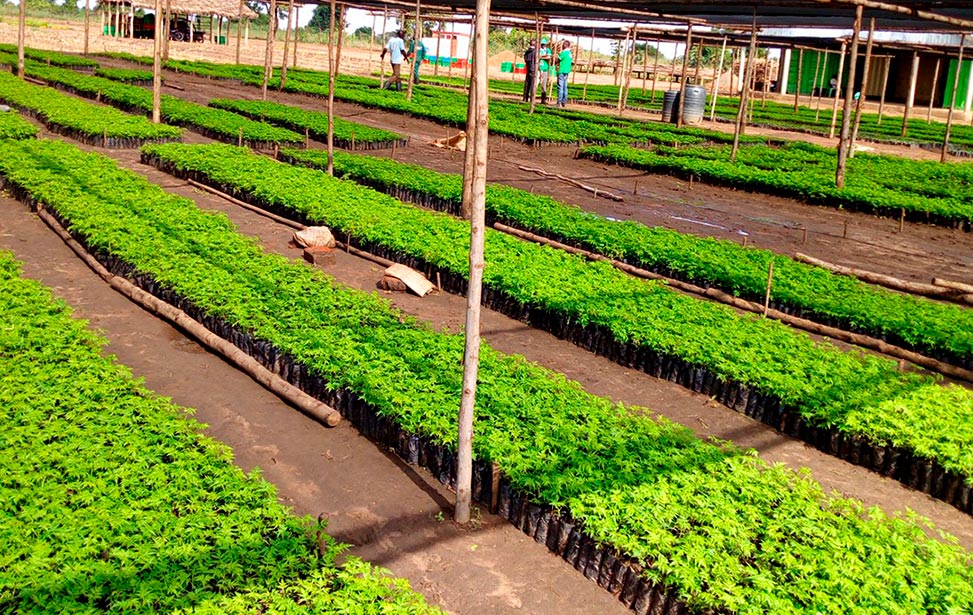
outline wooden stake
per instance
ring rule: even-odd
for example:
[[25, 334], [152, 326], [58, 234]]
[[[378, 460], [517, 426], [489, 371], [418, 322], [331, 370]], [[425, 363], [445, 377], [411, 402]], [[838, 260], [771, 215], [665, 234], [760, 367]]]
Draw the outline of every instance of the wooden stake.
[[907, 135], [908, 127], [908, 121], [914, 104], [920, 59], [917, 50], [913, 50], [913, 60], [907, 99], [902, 121], [901, 136], [904, 137]]
[[238, 129], [238, 146], [241, 147], [243, 146], [243, 128], [241, 127], [239, 128]]
[[724, 35], [720, 54], [717, 61], [717, 70], [714, 82], [714, 89], [711, 104], [710, 121], [714, 121], [718, 96], [719, 96], [719, 85], [722, 75], [723, 66], [727, 41], [727, 37]]
[[335, 75], [337, 68], [335, 59], [334, 46], [336, 11], [336, 0], [330, 0], [329, 11], [330, 20], [329, 29], [328, 58], [329, 63], [328, 90], [327, 110], [328, 130], [326, 137], [327, 159], [327, 172], [330, 176], [334, 175], [333, 161], [334, 147], [334, 103]]
[[239, 0], [238, 19], [236, 35], [235, 63], [240, 65], [241, 59], [242, 35], [244, 0]]
[[305, 140], [304, 144], [306, 150], [309, 146], [309, 128], [305, 127]]
[[846, 219], [843, 223], [843, 227], [842, 238], [845, 239], [847, 238], [848, 224], [847, 220]]
[[686, 89], [688, 81], [688, 68], [689, 58], [692, 46], [692, 24], [687, 24], [686, 40], [682, 68], [680, 95], [680, 102], [678, 110], [677, 124], [677, 128], [682, 128], [684, 125], [684, 119], [686, 100]]
[[748, 236], [746, 235], [744, 235], [742, 245], [742, 247], [746, 248], [748, 244]]
[[588, 65], [583, 86], [582, 101], [586, 101], [586, 95], [589, 77], [593, 69], [594, 57], [594, 43], [595, 29], [592, 29], [591, 40], [591, 46], [589, 54]]
[[656, 41], [654, 65], [653, 74], [653, 79], [651, 92], [650, 99], [650, 104], [655, 102], [654, 101], [657, 84], [658, 77], [659, 59], [660, 54], [659, 49], [661, 45], [661, 39]]
[[936, 91], [937, 91], [938, 78], [941, 64], [941, 58], [937, 57], [933, 74], [933, 79], [930, 94], [930, 98], [927, 113], [927, 124], [931, 123]]
[[956, 103], [956, 97], [960, 79], [960, 69], [962, 65], [965, 47], [966, 35], [967, 34], [963, 33], [959, 50], [958, 57], [956, 78], [954, 84], [946, 126], [940, 162], [944, 163], [947, 157], [949, 142], [953, 121]]
[[769, 262], [768, 273], [765, 298], [763, 310], [763, 316], [766, 317], [768, 312], [772, 287], [774, 264], [772, 258]]
[[83, 54], [86, 58], [89, 54], [90, 21], [90, 0], [85, 0], [84, 30], [84, 47]]
[[294, 21], [294, 0], [290, 0], [288, 8], [287, 21], [285, 27], [285, 32], [284, 47], [282, 57], [281, 75], [278, 87], [278, 91], [283, 91], [286, 81], [287, 72], [290, 36]]
[[[413, 41], [413, 48], [417, 51], [420, 40], [421, 32], [420, 28], [421, 26], [420, 16], [421, 0], [416, 0], [415, 23]], [[406, 100], [411, 101], [413, 93], [414, 83], [413, 75], [414, 65], [410, 69], [408, 77], [408, 84], [406, 96]], [[414, 54], [413, 56], [413, 64], [416, 60]], [[437, 58], [437, 65], [438, 63], [438, 56]]]
[[540, 73], [542, 27], [539, 15], [535, 12], [535, 26], [534, 33], [535, 37], [534, 56], [533, 66], [530, 68], [531, 72], [530, 81], [532, 85], [528, 98], [529, 105], [528, 114], [533, 114], [536, 106], [536, 96]]
[[797, 114], [799, 107], [799, 100], [802, 77], [802, 67], [804, 50], [800, 48], [798, 56], [797, 77], [795, 91], [795, 95], [794, 99], [793, 112]]
[[803, 231], [802, 236], [802, 245], [806, 245], [808, 236], [808, 231], [807, 227], [803, 227], [802, 230]]
[[870, 76], [872, 52], [873, 46], [875, 27], [875, 21], [873, 17], [870, 21], [869, 33], [867, 42], [865, 59], [863, 68], [862, 83], [855, 111], [855, 118], [848, 148], [848, 157], [853, 159], [855, 145], [861, 121], [861, 117], [866, 99], [866, 90]]
[[268, 84], [272, 74], [272, 66], [274, 41], [276, 33], [277, 11], [277, 0], [270, 0], [268, 29], [266, 41], [265, 56], [264, 73], [261, 91], [263, 100], [266, 100]]
[[162, 4], [161, 0], [155, 0], [156, 27], [154, 29], [153, 52], [153, 74], [152, 97], [152, 122], [157, 124], [161, 123], [161, 60], [162, 38], [163, 30], [161, 26], [159, 17], [162, 13]]
[[[389, 10], [387, 4], [384, 9], [383, 16], [383, 31], [382, 35], [383, 41], [386, 37], [387, 23]], [[385, 66], [384, 62], [380, 58], [380, 84], [384, 87], [385, 77]], [[382, 46], [384, 49], [384, 44]]]
[[829, 138], [834, 138], [837, 124], [837, 114], [840, 96], [841, 86], [846, 58], [847, 42], [843, 40], [841, 48], [839, 62], [839, 67], [837, 79], [837, 83], [833, 103], [831, 124], [830, 125]]
[[476, 123], [467, 125], [467, 132], [475, 134], [474, 145], [475, 149], [474, 166], [465, 168], [466, 173], [471, 174], [471, 228], [469, 284], [465, 333], [466, 337], [461, 405], [459, 411], [455, 521], [465, 525], [470, 519], [472, 472], [472, 441], [480, 346], [480, 310], [484, 262], [485, 196], [487, 161], [488, 91], [487, 42], [489, 31], [490, 0], [477, 0], [475, 39], [476, 43]]
[[747, 106], [749, 95], [749, 85], [753, 71], [755, 62], [757, 34], [756, 11], [756, 7], [753, 10], [753, 19], [750, 44], [746, 67], [746, 73], [743, 85], [743, 91], [741, 91], [733, 143], [731, 151], [730, 161], [734, 163], [739, 147], [740, 137], [746, 117]]
[[844, 187], [846, 166], [848, 155], [850, 132], [851, 128], [850, 124], [857, 64], [859, 39], [861, 29], [863, 8], [861, 5], [857, 5], [852, 37], [848, 76], [848, 80], [845, 90], [845, 99], [843, 108], [841, 130], [838, 151], [838, 158], [835, 179], [835, 186], [840, 189]]
[[900, 210], [900, 214], [898, 230], [899, 233], [902, 233], [904, 229], [905, 215], [905, 210], [906, 209], [902, 208]]
[[25, 46], [26, 24], [26, 0], [20, 0], [19, 4], [18, 13], [17, 53], [17, 74], [20, 79], [25, 79]]
[[877, 125], [881, 125], [883, 117], [889, 76], [891, 63], [891, 57], [885, 57], [882, 88], [877, 121]]

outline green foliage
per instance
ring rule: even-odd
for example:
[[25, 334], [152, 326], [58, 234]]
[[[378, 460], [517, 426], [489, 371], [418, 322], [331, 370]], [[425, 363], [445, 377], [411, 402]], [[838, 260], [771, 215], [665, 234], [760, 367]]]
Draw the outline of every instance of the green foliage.
[[36, 136], [38, 131], [36, 127], [15, 112], [0, 112], [0, 139], [18, 139], [31, 138]]
[[[315, 6], [312, 16], [306, 27], [310, 31], [322, 33], [329, 33], [331, 20], [330, 15], [330, 4], [323, 3]], [[337, 27], [344, 27], [345, 21], [343, 18], [343, 5], [337, 5], [335, 9], [336, 23]]]
[[[570, 323], [598, 325], [610, 331], [615, 340], [679, 358], [712, 371], [723, 380], [738, 382], [779, 398], [785, 407], [796, 408], [809, 424], [826, 426], [911, 450], [965, 476], [973, 476], [973, 452], [967, 444], [973, 436], [973, 420], [965, 405], [943, 405], [936, 414], [940, 429], [918, 430], [900, 415], [879, 414], [878, 405], [922, 390], [945, 402], [948, 396], [932, 377], [898, 372], [897, 362], [839, 350], [828, 342], [816, 342], [784, 325], [753, 315], [739, 315], [728, 307], [694, 299], [671, 290], [663, 284], [635, 279], [603, 262], [592, 262], [549, 247], [527, 243], [487, 228], [484, 285], [493, 292], [505, 294], [521, 304], [543, 309]], [[378, 245], [465, 277], [467, 273], [468, 222], [407, 205], [374, 190], [336, 179], [316, 170], [288, 167], [241, 149], [222, 146], [162, 145], [143, 149], [174, 165], [268, 205], [349, 234], [368, 245]], [[886, 433], [895, 424], [896, 436], [879, 438], [876, 432]], [[873, 421], [880, 429], [866, 428]], [[857, 430], [848, 429], [853, 420]]]
[[[31, 59], [44, 64], [69, 68], [97, 68], [99, 63], [82, 57], [51, 51], [25, 48], [25, 58]], [[17, 50], [17, 46], [12, 44], [0, 44], [0, 52], [8, 54], [12, 54], [16, 58]]]
[[[325, 139], [328, 132], [328, 118], [326, 113], [312, 111], [268, 101], [221, 99], [217, 99], [209, 101], [209, 106], [230, 111], [254, 119], [267, 122], [297, 131], [307, 130], [310, 136], [317, 139]], [[362, 145], [370, 144], [379, 145], [405, 141], [407, 137], [390, 131], [375, 128], [334, 117], [334, 138], [349, 146], [353, 142]]]
[[[826, 494], [810, 479], [729, 447], [698, 440], [685, 428], [589, 394], [557, 374], [482, 346], [475, 446], [476, 458], [496, 462], [517, 488], [572, 515], [600, 542], [647, 563], [645, 577], [668, 584], [699, 613], [709, 609], [738, 613], [809, 614], [823, 612], [856, 614], [959, 613], [973, 609], [973, 579], [969, 556], [954, 544], [928, 539], [915, 518], [890, 519], [855, 502]], [[280, 348], [334, 387], [345, 387], [408, 430], [451, 446], [455, 443], [455, 412], [461, 392], [462, 335], [438, 333], [391, 308], [384, 299], [340, 286], [319, 271], [261, 251], [256, 242], [238, 235], [224, 216], [200, 212], [191, 201], [167, 193], [101, 156], [83, 153], [61, 142], [0, 142], [0, 173], [61, 215], [90, 246], [129, 263], [206, 311]], [[294, 169], [263, 159], [281, 172], [280, 185], [267, 189], [269, 168], [242, 150], [227, 147], [178, 148], [151, 146], [147, 151], [182, 159], [181, 164], [200, 166], [210, 157], [234, 161], [236, 184], [251, 176], [265, 194], [301, 195], [286, 177], [301, 170], [303, 196], [314, 200], [324, 194], [350, 217], [357, 199], [369, 210], [360, 227], [367, 228], [387, 215], [390, 200], [312, 171]], [[297, 586], [286, 583], [270, 594], [256, 586], [250, 595], [267, 599], [275, 612], [287, 612]], [[207, 612], [257, 612], [243, 599], [207, 602]], [[102, 442], [85, 434], [91, 445], [107, 451]], [[60, 417], [65, 411], [40, 409]], [[298, 556], [288, 551], [284, 564]], [[141, 434], [142, 426], [123, 432]]]
[[[488, 185], [486, 205], [488, 214], [501, 222], [591, 250], [638, 266], [665, 271], [675, 277], [705, 286], [712, 286], [748, 299], [763, 301], [769, 262], [774, 261], [773, 300], [801, 314], [894, 341], [961, 364], [973, 363], [973, 310], [894, 292], [763, 250], [741, 247], [738, 243], [683, 234], [660, 227], [649, 227], [633, 221], [613, 221], [547, 197], [503, 185]], [[382, 190], [404, 189], [418, 195], [452, 204], [458, 211], [462, 190], [462, 176], [445, 174], [384, 158], [338, 153], [333, 160], [336, 174]], [[310, 167], [326, 168], [326, 154], [317, 150], [283, 150], [284, 158]]]
[[[389, 602], [401, 613], [436, 613], [404, 584], [356, 559], [335, 567], [334, 558], [346, 548], [326, 536], [320, 559], [311, 520], [295, 518], [277, 502], [273, 487], [255, 472], [247, 476], [232, 464], [230, 450], [200, 434], [201, 426], [187, 417], [187, 411], [145, 389], [125, 368], [100, 354], [105, 342], [37, 283], [18, 278], [19, 268], [8, 253], [0, 252], [0, 446], [7, 454], [0, 456], [0, 599], [4, 612], [31, 614], [90, 613], [156, 613], [176, 610], [214, 612], [210, 604], [233, 605], [236, 612], [256, 612], [263, 598], [278, 603], [289, 599], [287, 614], [315, 613], [317, 605], [332, 605], [346, 612], [375, 613], [377, 604]], [[64, 197], [81, 193], [75, 184], [52, 181], [53, 168], [42, 166], [46, 182]], [[59, 145], [51, 150], [53, 165], [87, 160], [60, 156], [69, 146]], [[124, 193], [126, 183], [113, 186]], [[90, 171], [78, 166], [76, 175]]]
[[108, 138], [132, 140], [138, 142], [179, 139], [182, 133], [180, 129], [170, 126], [153, 124], [145, 118], [129, 115], [112, 108], [90, 103], [49, 88], [25, 82], [11, 74], [0, 72], [0, 99], [14, 106], [34, 112], [48, 126], [58, 132], [73, 132], [94, 139]]
[[153, 75], [152, 71], [117, 68], [97, 68], [94, 73], [97, 76], [119, 82], [140, 84], [148, 82], [149, 84], [153, 79]]
[[586, 147], [580, 155], [652, 172], [692, 175], [703, 180], [740, 189], [786, 196], [817, 204], [852, 209], [897, 218], [902, 209], [930, 223], [969, 227], [973, 222], [973, 164], [941, 164], [930, 161], [915, 161], [897, 157], [859, 154], [848, 162], [845, 188], [835, 188], [834, 179], [837, 157], [834, 151], [799, 142], [793, 142], [778, 148], [760, 145], [741, 147], [735, 162], [730, 162], [730, 148], [724, 146], [673, 148], [661, 146], [648, 150], [618, 145]]

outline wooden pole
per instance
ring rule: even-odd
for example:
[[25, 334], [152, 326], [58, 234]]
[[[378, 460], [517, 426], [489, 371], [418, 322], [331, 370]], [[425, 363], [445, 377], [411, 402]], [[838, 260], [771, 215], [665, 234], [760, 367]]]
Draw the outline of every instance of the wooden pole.
[[[90, 22], [90, 0], [85, 0], [84, 39], [84, 48], [83, 55], [88, 57], [89, 53]], [[158, 16], [156, 16], [157, 22], [156, 27], [158, 27]]]
[[[642, 71], [641, 90], [641, 94], [643, 98], [646, 90], [647, 72], [648, 74], [648, 52], [649, 46], [647, 38], [643, 45], [643, 60]], [[580, 45], [579, 48], [580, 51]]]
[[266, 38], [264, 73], [262, 83], [262, 99], [266, 101], [268, 84], [272, 74], [273, 47], [276, 32], [277, 10], [277, 0], [270, 0], [268, 27]]
[[750, 44], [746, 69], [746, 77], [744, 81], [744, 88], [740, 95], [740, 99], [734, 134], [734, 138], [731, 152], [730, 161], [734, 163], [739, 147], [739, 143], [744, 121], [746, 116], [750, 77], [754, 64], [757, 36], [756, 9], [754, 9]]
[[[382, 41], [386, 40], [386, 35], [388, 15], [388, 6], [385, 6], [383, 14], [383, 26]], [[380, 58], [380, 85], [384, 86], [385, 78], [385, 66], [384, 62]], [[383, 41], [382, 48], [384, 48], [385, 44]]]
[[[624, 73], [628, 65], [628, 58], [629, 60], [628, 49], [629, 42], [632, 32], [630, 28], [626, 33], [624, 43], [619, 42], [618, 53], [619, 58], [622, 58], [621, 67], [616, 62], [616, 70], [620, 70]], [[624, 86], [624, 77], [620, 75], [619, 82], [619, 86], [617, 100], [617, 112], [621, 113], [623, 108]]]
[[870, 76], [875, 27], [875, 20], [871, 17], [869, 29], [869, 34], [867, 42], [865, 59], [863, 68], [862, 83], [856, 107], [853, 127], [848, 148], [848, 157], [853, 159], [855, 145], [860, 126], [863, 111], [866, 98], [866, 90]]
[[772, 259], [769, 261], [768, 274], [766, 285], [765, 299], [763, 309], [763, 316], [766, 317], [769, 309], [773, 278], [774, 262]]
[[161, 123], [161, 69], [162, 29], [159, 25], [161, 20], [159, 18], [162, 13], [162, 0], [155, 0], [155, 4], [156, 26], [154, 30], [153, 53], [153, 75], [152, 98], [152, 122], [157, 124]]
[[719, 85], [721, 79], [727, 41], [727, 37], [724, 36], [720, 53], [717, 62], [717, 70], [714, 85], [714, 89], [711, 104], [710, 121], [715, 121], [715, 114], [719, 92]]
[[821, 85], [820, 81], [823, 74], [822, 57], [822, 53], [819, 51], [815, 51], [816, 55], [814, 77], [812, 83], [812, 89], [811, 96], [809, 99], [809, 109], [811, 104], [813, 104], [815, 92], [817, 90], [820, 99], [820, 91]]
[[20, 0], [19, 4], [18, 13], [17, 58], [17, 74], [20, 79], [25, 79], [25, 44], [26, 22], [26, 0]]
[[659, 59], [660, 54], [659, 49], [661, 45], [661, 38], [656, 41], [655, 57], [654, 61], [653, 78], [650, 100], [650, 104], [654, 103], [654, 99], [656, 90], [658, 77]]
[[300, 25], [300, 5], [295, 5], [295, 14], [293, 38], [292, 59], [291, 64], [292, 68], [296, 68], [297, 64]]
[[959, 50], [956, 74], [954, 81], [944, 138], [940, 161], [943, 163], [946, 161], [950, 136], [956, 104], [956, 97], [959, 85], [961, 71], [965, 47], [966, 33], [963, 33]]
[[437, 26], [436, 37], [436, 60], [433, 72], [434, 76], [438, 76], [440, 63], [441, 45], [441, 41], [442, 21], [440, 21]]
[[591, 40], [591, 47], [590, 49], [588, 65], [583, 86], [582, 101], [586, 101], [586, 93], [590, 75], [593, 69], [594, 57], [594, 41], [595, 29], [592, 29]]
[[327, 157], [327, 173], [332, 176], [334, 175], [333, 164], [334, 142], [334, 99], [336, 64], [334, 46], [336, 11], [336, 0], [330, 0], [329, 17], [328, 61], [329, 63], [328, 80], [329, 88], [328, 92], [327, 109], [328, 130], [326, 139]]
[[878, 113], [877, 124], [881, 125], [883, 117], [886, 97], [886, 93], [890, 71], [891, 61], [891, 57], [885, 57], [881, 95]]
[[134, 2], [130, 3], [130, 10], [129, 15], [127, 20], [127, 24], [129, 29], [128, 34], [128, 38], [134, 41], [134, 19], [135, 15]]
[[827, 65], [829, 54], [829, 50], [824, 50], [824, 58], [822, 63], [820, 81], [818, 85], [818, 89], [815, 119], [816, 123], [820, 119], [821, 103], [822, 103], [824, 78], [826, 74]]
[[848, 154], [850, 135], [850, 125], [855, 83], [859, 41], [862, 22], [863, 6], [857, 5], [851, 44], [848, 79], [845, 89], [845, 99], [843, 108], [841, 129], [838, 150], [838, 159], [836, 171], [836, 188], [844, 188], [846, 165]]
[[163, 41], [162, 54], [163, 62], [169, 62], [169, 56], [170, 34], [171, 28], [171, 0], [166, 0], [166, 6], [164, 16]]
[[239, 4], [238, 23], [236, 37], [235, 63], [240, 65], [241, 56], [242, 34], [244, 0], [240, 0]]
[[841, 85], [843, 78], [847, 47], [847, 41], [842, 42], [842, 43], [839, 61], [839, 69], [837, 79], [837, 85], [835, 92], [833, 103], [831, 124], [830, 125], [829, 138], [834, 138], [836, 129], [838, 104], [840, 96]]
[[480, 346], [480, 308], [482, 293], [482, 279], [484, 266], [485, 198], [488, 145], [488, 85], [487, 42], [489, 31], [490, 0], [477, 0], [476, 27], [476, 108], [475, 125], [467, 125], [467, 131], [475, 134], [475, 145], [474, 165], [465, 172], [472, 174], [471, 191], [471, 236], [469, 258], [470, 265], [465, 334], [464, 366], [461, 403], [458, 420], [458, 437], [455, 521], [464, 525], [470, 521], [472, 473], [472, 441]]
[[290, 0], [288, 8], [287, 19], [285, 27], [285, 32], [284, 47], [282, 57], [282, 66], [281, 75], [278, 87], [278, 91], [282, 91], [285, 85], [287, 72], [290, 36], [293, 22], [294, 22], [294, 0]]
[[[937, 57], [933, 74], [932, 86], [930, 92], [930, 97], [927, 114], [927, 124], [931, 124], [932, 115], [934, 104], [938, 79], [941, 63], [941, 58]], [[955, 79], [959, 79], [959, 73]]]
[[372, 74], [372, 67], [374, 52], [374, 47], [376, 23], [377, 16], [373, 13], [372, 16], [372, 24], [369, 41], [369, 53], [368, 58], [367, 73], [370, 78]]
[[637, 39], [638, 33], [635, 29], [636, 25], [633, 23], [633, 34], [631, 46], [631, 52], [629, 56], [628, 68], [626, 73], [626, 77], [620, 113], [627, 108], [628, 97], [631, 85], [631, 81], [637, 47], [638, 37]]
[[[580, 66], [582, 50], [580, 43], [580, 33], [576, 37], [575, 48], [578, 55], [577, 62]], [[576, 77], [578, 70], [572, 69], [570, 76], [570, 81], [573, 86], [576, 82]]]
[[682, 128], [684, 124], [684, 116], [686, 100], [686, 89], [688, 81], [688, 68], [689, 58], [692, 46], [692, 24], [687, 24], [687, 30], [685, 47], [682, 68], [680, 94], [680, 102], [678, 110], [677, 124], [677, 128]]
[[[621, 43], [619, 43], [617, 49], [613, 79], [613, 84], [620, 87], [621, 77], [621, 67], [623, 52], [623, 47]], [[627, 31], [626, 36], [626, 44], [628, 39], [629, 34]]]
[[[421, 0], [416, 0], [415, 23], [413, 41], [414, 50], [418, 50], [419, 41], [421, 34], [420, 28], [421, 24], [420, 18]], [[413, 74], [413, 67], [410, 67], [406, 97], [408, 101], [412, 101], [414, 83]], [[413, 54], [412, 62], [415, 62], [415, 55]]]
[[798, 56], [797, 77], [796, 82], [794, 104], [793, 109], [794, 113], [797, 113], [799, 108], [799, 100], [802, 77], [802, 67], [804, 50], [800, 48]]
[[532, 85], [528, 100], [529, 104], [528, 114], [533, 114], [536, 106], [536, 91], [539, 84], [541, 47], [542, 28], [539, 14], [535, 13], [535, 24], [534, 33], [535, 37], [534, 58], [533, 65], [531, 69], [531, 83]]
[[908, 121], [914, 104], [919, 66], [920, 65], [918, 50], [913, 50], [913, 60], [907, 99], [902, 121], [901, 136], [904, 137], [907, 135], [908, 127]]

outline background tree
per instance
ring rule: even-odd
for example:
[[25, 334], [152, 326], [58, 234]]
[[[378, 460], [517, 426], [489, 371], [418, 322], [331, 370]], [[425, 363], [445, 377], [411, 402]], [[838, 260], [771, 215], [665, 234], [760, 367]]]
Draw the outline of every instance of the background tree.
[[[321, 33], [329, 32], [330, 28], [330, 5], [324, 4], [318, 4], [315, 8], [311, 18], [306, 27], [309, 30]], [[342, 6], [336, 6], [336, 18], [338, 27], [343, 28], [347, 25], [344, 18], [344, 11]]]

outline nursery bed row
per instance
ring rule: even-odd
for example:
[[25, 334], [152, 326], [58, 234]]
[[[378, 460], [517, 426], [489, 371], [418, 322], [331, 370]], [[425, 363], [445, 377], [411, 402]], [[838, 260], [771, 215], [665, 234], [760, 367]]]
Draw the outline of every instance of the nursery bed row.
[[53, 89], [28, 83], [8, 73], [0, 72], [0, 100], [39, 120], [52, 131], [91, 145], [116, 148], [136, 148], [148, 142], [161, 142], [181, 139], [182, 131], [176, 127], [154, 124], [145, 118], [130, 115], [109, 107], [98, 105], [64, 94]]
[[[161, 118], [169, 124], [186, 127], [209, 138], [235, 143], [241, 140], [245, 144], [255, 148], [268, 148], [278, 145], [303, 146], [304, 137], [292, 131], [255, 121], [227, 111], [212, 108], [164, 95], [161, 101]], [[104, 102], [124, 111], [149, 115], [152, 111], [152, 93], [142, 88], [91, 75], [85, 75], [69, 70], [29, 63], [27, 67], [27, 75], [78, 95]]]
[[[53, 51], [36, 49], [25, 47], [24, 54], [26, 59], [49, 65], [65, 67], [80, 70], [94, 70], [99, 66], [97, 62], [80, 56], [65, 54]], [[14, 66], [16, 66], [17, 46], [12, 44], [0, 44], [0, 52], [14, 55]]]
[[[933, 377], [898, 372], [896, 362], [839, 350], [827, 342], [817, 342], [778, 323], [753, 316], [739, 316], [729, 308], [680, 295], [661, 284], [633, 279], [603, 262], [592, 262], [487, 229], [484, 304], [623, 363], [720, 399], [725, 404], [817, 444], [828, 452], [842, 452], [842, 440], [851, 438], [872, 451], [863, 458], [858, 452], [846, 456], [915, 486], [923, 475], [933, 476], [930, 492], [969, 512], [973, 505], [966, 480], [973, 462], [965, 446], [973, 411], [973, 394], [957, 386], [941, 387]], [[325, 224], [364, 249], [439, 277], [450, 292], [465, 293], [468, 228], [462, 220], [409, 206], [369, 189], [313, 170], [286, 166], [242, 149], [223, 146], [162, 146], [143, 147], [143, 160], [173, 174], [205, 183], [246, 201], [309, 224]]]
[[718, 185], [799, 199], [813, 204], [844, 208], [887, 217], [904, 216], [906, 220], [955, 228], [973, 233], [973, 168], [969, 165], [944, 165], [927, 161], [911, 161], [892, 157], [861, 154], [850, 160], [845, 188], [834, 187], [834, 154], [817, 147], [796, 142], [779, 149], [755, 145], [741, 148], [736, 162], [729, 162], [730, 149], [722, 147], [692, 148], [679, 149], [656, 146], [652, 151], [617, 145], [585, 147], [579, 155], [595, 160], [655, 173], [668, 173], [683, 177], [693, 177]]
[[151, 71], [126, 69], [122, 68], [98, 68], [93, 72], [96, 76], [137, 86], [146, 87], [152, 86], [153, 82], [153, 74]]
[[[209, 106], [227, 110], [254, 119], [297, 131], [306, 131], [310, 137], [323, 141], [328, 137], [328, 118], [326, 113], [312, 111], [268, 101], [224, 99], [216, 99], [209, 102]], [[388, 148], [395, 146], [404, 147], [410, 142], [407, 137], [393, 132], [375, 128], [334, 117], [334, 146], [352, 150], [370, 150]]]
[[31, 138], [36, 136], [38, 132], [37, 128], [28, 121], [22, 118], [18, 113], [12, 112], [0, 112], [0, 140], [5, 139], [18, 139]]
[[0, 449], [10, 452], [0, 459], [0, 531], [4, 573], [0, 596], [5, 611], [24, 613], [104, 612], [250, 612], [260, 602], [294, 613], [328, 612], [389, 613], [380, 604], [409, 613], [437, 613], [403, 583], [353, 557], [338, 567], [334, 559], [346, 548], [326, 537], [320, 553], [311, 519], [298, 519], [277, 503], [273, 487], [255, 474], [247, 475], [232, 465], [230, 451], [201, 434], [201, 426], [187, 417], [187, 411], [145, 389], [124, 367], [99, 354], [105, 342], [39, 284], [19, 277], [19, 266], [8, 253], [0, 251], [0, 374]]
[[[688, 282], [721, 288], [728, 293], [763, 302], [769, 262], [774, 264], [771, 304], [774, 308], [830, 325], [876, 336], [960, 366], [973, 366], [973, 310], [890, 291], [764, 250], [744, 249], [734, 242], [698, 237], [630, 221], [612, 221], [549, 197], [502, 185], [489, 185], [486, 204], [488, 224], [500, 222]], [[337, 152], [334, 158], [335, 173], [404, 201], [459, 215], [462, 190], [462, 177], [388, 159]], [[328, 158], [321, 150], [281, 150], [283, 161], [325, 170]]]
[[[684, 428], [588, 394], [560, 376], [515, 357], [504, 356], [483, 345], [475, 448], [479, 498], [485, 502], [488, 470], [495, 463], [504, 474], [496, 503], [502, 514], [642, 613], [665, 607], [669, 612], [810, 613], [829, 610], [847, 613], [945, 613], [973, 608], [973, 578], [968, 555], [954, 545], [928, 539], [915, 522], [864, 511], [859, 503], [825, 494], [815, 482], [727, 446], [698, 441]], [[391, 309], [383, 299], [339, 286], [318, 271], [261, 251], [254, 241], [239, 236], [224, 217], [200, 212], [191, 201], [170, 195], [102, 157], [78, 152], [66, 144], [43, 142], [31, 147], [0, 144], [0, 172], [21, 197], [52, 209], [109, 268], [175, 304], [304, 387], [315, 388], [350, 419], [407, 458], [427, 465], [446, 482], [453, 479], [456, 411], [461, 391], [462, 336], [437, 332]]]

